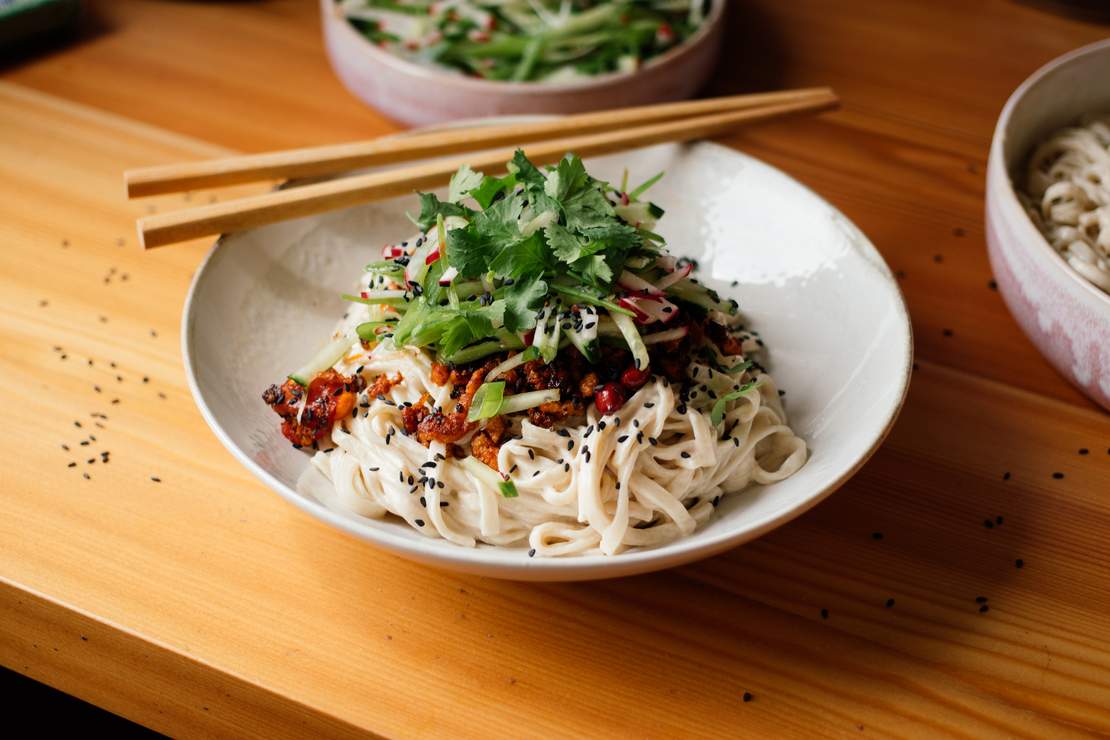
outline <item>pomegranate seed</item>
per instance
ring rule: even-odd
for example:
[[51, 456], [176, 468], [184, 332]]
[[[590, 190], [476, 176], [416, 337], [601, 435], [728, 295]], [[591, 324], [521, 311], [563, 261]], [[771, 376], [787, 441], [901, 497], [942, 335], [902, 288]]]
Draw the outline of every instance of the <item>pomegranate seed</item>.
[[645, 370], [638, 369], [634, 367], [630, 367], [623, 372], [620, 379], [622, 384], [631, 390], [637, 389], [643, 386], [647, 381], [649, 377], [649, 373]]
[[603, 414], [610, 414], [615, 412], [621, 408], [626, 400], [624, 387], [617, 383], [609, 383], [596, 390], [594, 398], [598, 410]]

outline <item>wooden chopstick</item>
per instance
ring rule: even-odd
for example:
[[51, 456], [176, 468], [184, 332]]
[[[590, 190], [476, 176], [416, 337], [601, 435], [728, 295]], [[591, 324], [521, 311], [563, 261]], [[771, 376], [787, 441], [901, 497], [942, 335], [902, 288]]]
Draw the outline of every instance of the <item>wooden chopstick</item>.
[[129, 198], [267, 180], [325, 175], [366, 167], [448, 155], [487, 148], [513, 146], [534, 141], [619, 129], [632, 123], [637, 126], [683, 117], [752, 109], [757, 107], [822, 99], [832, 94], [831, 89], [823, 87], [725, 97], [579, 114], [546, 121], [449, 130], [434, 133], [283, 151], [129, 170], [123, 174]]
[[[515, 149], [509, 148], [448, 159], [441, 159], [404, 168], [349, 177], [287, 189], [227, 202], [140, 218], [137, 225], [140, 244], [147, 249], [200, 237], [241, 230], [409, 193], [416, 189], [429, 189], [443, 185], [460, 166], [467, 164], [477, 170], [495, 171], [513, 156]], [[838, 97], [830, 93], [802, 101], [656, 123], [623, 130], [603, 132], [530, 144], [522, 148], [536, 165], [553, 164], [570, 151], [585, 157], [666, 142], [686, 141], [722, 134], [743, 125], [785, 116], [832, 109], [838, 105]]]

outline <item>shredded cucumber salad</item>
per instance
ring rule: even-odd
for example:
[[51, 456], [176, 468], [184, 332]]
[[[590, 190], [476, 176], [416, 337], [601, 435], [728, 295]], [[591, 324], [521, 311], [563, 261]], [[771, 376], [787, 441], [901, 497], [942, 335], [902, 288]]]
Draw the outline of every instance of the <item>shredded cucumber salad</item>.
[[351, 24], [370, 41], [412, 61], [450, 68], [466, 75], [496, 81], [572, 81], [612, 72], [635, 70], [646, 61], [684, 42], [703, 24], [711, 0], [437, 0], [338, 0], [338, 5]]

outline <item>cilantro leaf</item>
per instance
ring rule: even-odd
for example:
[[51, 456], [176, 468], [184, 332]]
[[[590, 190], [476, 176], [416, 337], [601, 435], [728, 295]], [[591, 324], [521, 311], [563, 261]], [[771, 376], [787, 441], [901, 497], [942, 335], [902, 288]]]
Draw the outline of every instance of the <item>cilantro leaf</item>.
[[584, 282], [591, 285], [611, 283], [613, 276], [613, 272], [605, 258], [599, 255], [593, 255], [579, 260], [572, 265], [573, 272]]
[[604, 196], [600, 190], [591, 187], [584, 189], [563, 201], [563, 209], [565, 214], [567, 227], [573, 230], [581, 230], [591, 228], [610, 226], [615, 218], [615, 213], [611, 204]]
[[505, 329], [511, 332], [518, 332], [525, 331], [534, 327], [536, 323], [536, 311], [542, 304], [548, 290], [548, 284], [536, 275], [518, 281], [512, 285], [499, 288], [494, 294], [499, 300], [503, 300], [505, 306], [503, 320]]
[[554, 172], [548, 175], [544, 188], [544, 192], [553, 199], [561, 201], [573, 192], [579, 189], [587, 180], [587, 174], [580, 158], [573, 154], [568, 153], [558, 164]]
[[510, 174], [502, 178], [497, 178], [489, 176], [485, 176], [479, 185], [469, 191], [469, 195], [476, 200], [483, 209], [488, 208], [499, 194], [509, 191], [517, 184], [515, 175]]
[[421, 211], [415, 221], [421, 230], [426, 230], [436, 223], [439, 215], [448, 216], [458, 216], [469, 219], [474, 216], [474, 212], [470, 209], [455, 203], [442, 201], [433, 193], [419, 193], [421, 204]]
[[456, 204], [471, 191], [482, 184], [485, 178], [481, 172], [476, 172], [467, 165], [463, 165], [450, 179], [448, 201]]
[[524, 154], [523, 150], [517, 149], [508, 166], [509, 171], [515, 174], [518, 181], [524, 183], [526, 186], [543, 189], [546, 181], [545, 177]]

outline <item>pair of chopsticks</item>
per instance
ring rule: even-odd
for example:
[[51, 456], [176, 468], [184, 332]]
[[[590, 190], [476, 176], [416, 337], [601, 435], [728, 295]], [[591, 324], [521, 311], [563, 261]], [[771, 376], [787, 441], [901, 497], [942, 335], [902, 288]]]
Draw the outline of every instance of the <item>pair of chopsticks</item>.
[[744, 125], [787, 116], [837, 108], [838, 98], [828, 87], [743, 95], [580, 114], [534, 123], [501, 124], [350, 143], [131, 170], [124, 173], [129, 198], [268, 180], [331, 175], [361, 168], [434, 158], [421, 164], [287, 188], [252, 197], [143, 217], [137, 222], [140, 245], [146, 250], [199, 237], [241, 230], [441, 186], [465, 163], [477, 170], [498, 171], [519, 146], [537, 166], [555, 163], [569, 151], [585, 158], [665, 142], [688, 141], [727, 133]]

